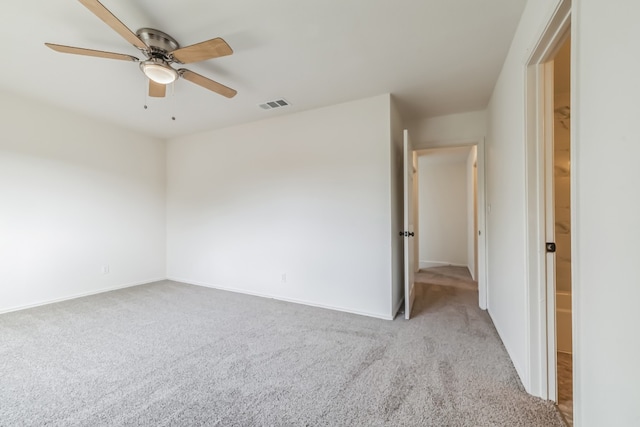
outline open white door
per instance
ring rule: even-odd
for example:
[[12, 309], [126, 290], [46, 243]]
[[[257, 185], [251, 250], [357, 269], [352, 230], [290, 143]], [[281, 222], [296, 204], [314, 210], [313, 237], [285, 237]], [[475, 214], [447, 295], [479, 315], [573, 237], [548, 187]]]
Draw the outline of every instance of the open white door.
[[413, 154], [412, 146], [409, 140], [408, 130], [404, 129], [403, 157], [404, 205], [404, 272], [405, 318], [410, 320], [411, 311], [415, 297], [414, 278], [415, 267], [414, 266], [414, 244], [413, 240], [414, 232], [413, 182], [414, 177]]

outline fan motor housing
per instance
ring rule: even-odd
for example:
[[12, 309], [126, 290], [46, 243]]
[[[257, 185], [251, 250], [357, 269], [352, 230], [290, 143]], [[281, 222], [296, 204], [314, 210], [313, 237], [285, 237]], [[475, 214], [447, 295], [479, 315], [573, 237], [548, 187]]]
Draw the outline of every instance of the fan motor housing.
[[137, 30], [136, 34], [145, 44], [151, 48], [151, 54], [155, 51], [165, 55], [170, 52], [174, 51], [180, 47], [177, 41], [169, 35], [159, 30], [148, 28], [142, 28]]

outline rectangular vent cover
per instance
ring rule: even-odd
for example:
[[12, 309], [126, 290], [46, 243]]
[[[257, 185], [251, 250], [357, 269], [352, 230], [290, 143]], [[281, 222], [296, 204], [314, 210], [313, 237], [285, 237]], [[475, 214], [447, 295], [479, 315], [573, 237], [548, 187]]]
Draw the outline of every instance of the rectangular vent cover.
[[291, 104], [283, 98], [278, 99], [273, 101], [270, 101], [259, 104], [259, 108], [266, 110], [274, 109], [288, 106]]

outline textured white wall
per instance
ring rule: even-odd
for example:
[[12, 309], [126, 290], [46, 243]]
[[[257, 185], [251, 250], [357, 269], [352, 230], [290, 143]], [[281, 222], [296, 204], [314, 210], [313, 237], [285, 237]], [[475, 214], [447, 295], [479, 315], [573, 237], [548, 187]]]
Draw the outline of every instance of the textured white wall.
[[439, 146], [447, 142], [457, 145], [462, 141], [468, 142], [469, 141], [475, 142], [482, 139], [486, 135], [487, 129], [487, 110], [476, 111], [421, 119], [412, 121], [408, 126], [411, 133], [415, 150], [433, 147], [435, 142]]
[[[640, 58], [634, 54], [640, 31], [637, 21], [638, 3], [634, 0], [582, 0], [573, 2], [572, 31], [574, 65], [572, 91], [573, 157], [571, 166], [574, 186], [572, 198], [573, 215], [574, 351], [575, 425], [591, 426], [610, 425], [631, 426], [640, 424], [640, 388], [640, 370], [637, 365], [640, 342], [634, 338], [634, 325], [640, 324], [640, 312], [636, 309], [640, 296], [640, 271], [636, 267], [640, 254], [640, 228], [636, 226], [640, 211], [640, 194], [637, 190], [640, 149], [636, 118], [640, 116], [640, 105], [637, 101], [637, 70], [640, 66]], [[558, 0], [541, 0], [527, 4], [489, 105], [490, 127], [487, 142], [487, 191], [491, 211], [488, 216], [489, 282], [489, 312], [526, 388], [532, 385], [527, 369], [525, 274], [524, 153], [524, 62], [557, 4]]]
[[467, 189], [466, 180], [467, 176], [466, 161], [470, 148], [453, 149], [456, 152], [462, 151], [463, 155], [456, 154], [452, 158], [441, 152], [448, 152], [452, 149], [440, 150], [427, 154], [423, 154], [418, 158], [419, 194], [419, 247], [420, 267], [425, 268], [441, 265], [454, 265], [467, 266]]
[[[165, 146], [164, 142], [114, 127], [7, 93], [0, 95], [0, 126], [2, 133], [0, 140], [0, 289], [0, 312], [139, 283], [165, 278]], [[102, 267], [107, 265], [110, 273], [102, 274]]]
[[391, 317], [392, 286], [390, 102], [389, 94], [372, 98], [171, 140], [168, 144], [168, 200], [167, 204], [168, 276], [178, 280], [383, 317]]
[[608, 425], [627, 426], [640, 426], [640, 369], [638, 365], [640, 342], [637, 338], [637, 327], [640, 323], [640, 270], [637, 263], [640, 258], [640, 228], [637, 223], [640, 213], [639, 169], [640, 141], [638, 134], [638, 119], [640, 112], [638, 74], [640, 59], [638, 52], [640, 4], [635, 0], [581, 0], [574, 2], [574, 71], [572, 113], [574, 137], [572, 171], [576, 183], [572, 203], [575, 213], [572, 230], [575, 235], [573, 288], [574, 304], [574, 353], [578, 358], [575, 385], [578, 402], [576, 422], [585, 427]]
[[404, 264], [403, 239], [399, 237], [398, 232], [403, 229], [403, 191], [404, 187], [403, 176], [403, 134], [404, 128], [402, 118], [392, 97], [391, 102], [390, 126], [391, 132], [390, 139], [391, 143], [390, 148], [391, 185], [391, 225], [392, 265], [392, 312], [395, 314], [398, 310], [403, 299], [404, 293]]
[[526, 260], [525, 181], [525, 146], [524, 142], [525, 128], [525, 61], [539, 35], [544, 28], [559, 0], [541, 0], [527, 3], [489, 104], [489, 126], [486, 142], [486, 175], [488, 287], [488, 310], [507, 350], [527, 390], [532, 390], [527, 351], [527, 312]]
[[477, 216], [476, 212], [477, 206], [477, 167], [476, 163], [477, 157], [477, 147], [473, 146], [470, 150], [466, 163], [466, 188], [467, 220], [467, 266], [472, 277], [477, 280], [476, 262], [477, 250]]

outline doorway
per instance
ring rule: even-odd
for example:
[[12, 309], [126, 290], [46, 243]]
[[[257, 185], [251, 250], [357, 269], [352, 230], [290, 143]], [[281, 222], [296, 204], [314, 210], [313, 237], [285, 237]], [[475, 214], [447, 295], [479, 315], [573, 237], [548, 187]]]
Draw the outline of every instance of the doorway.
[[474, 284], [478, 290], [478, 304], [482, 309], [486, 309], [486, 283], [484, 279], [486, 273], [484, 247], [484, 152], [483, 141], [479, 143], [471, 143], [417, 150], [416, 177], [414, 188], [415, 200], [414, 205], [416, 222], [415, 255], [415, 265], [419, 267], [420, 274], [426, 277], [442, 279], [453, 278]]
[[556, 402], [568, 424], [572, 425], [572, 419], [575, 385], [574, 362], [576, 358], [572, 342], [573, 305], [571, 247], [575, 239], [571, 232], [571, 225], [574, 221], [572, 188], [575, 178], [571, 175], [574, 147], [571, 125], [571, 84], [574, 74], [571, 69], [571, 0], [561, 0], [527, 62], [526, 86], [526, 151], [528, 288], [529, 312], [529, 374], [531, 378], [531, 393]]
[[555, 322], [557, 402], [560, 410], [569, 424], [572, 425], [573, 407], [572, 319], [571, 302], [572, 298], [571, 253], [571, 151], [570, 147], [571, 133], [570, 60], [571, 41], [568, 37], [553, 59], [553, 141], [546, 145], [547, 149], [552, 151], [547, 156], [552, 164], [549, 174], [552, 181], [547, 191], [554, 195], [550, 202], [553, 206], [553, 217], [547, 219], [547, 223], [554, 226], [548, 237], [556, 246], [553, 263], [554, 275], [547, 287], [555, 286]]

